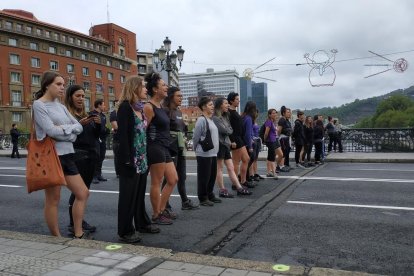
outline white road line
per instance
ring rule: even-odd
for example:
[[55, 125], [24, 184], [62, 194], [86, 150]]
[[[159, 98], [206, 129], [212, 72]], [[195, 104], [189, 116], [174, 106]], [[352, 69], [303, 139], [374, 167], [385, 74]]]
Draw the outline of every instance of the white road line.
[[10, 185], [0, 184], [0, 187], [17, 188], [20, 188], [24, 186], [14, 185]]
[[373, 182], [384, 182], [403, 183], [414, 183], [414, 179], [396, 179], [376, 178], [356, 178], [336, 177], [328, 177], [308, 176], [301, 176], [303, 177], [297, 176], [280, 176], [279, 174], [278, 178], [283, 179], [290, 179], [311, 180], [320, 180], [333, 181], [331, 180], [338, 181], [352, 181]]
[[0, 170], [15, 170], [24, 171], [27, 169], [24, 167], [0, 167]]
[[364, 208], [379, 209], [398, 210], [414, 211], [414, 208], [410, 207], [405, 207], [389, 206], [369, 205], [346, 204], [334, 203], [313, 202], [300, 201], [287, 201], [287, 203], [294, 204], [313, 205], [327, 206], [346, 207]]
[[[114, 191], [100, 190], [90, 190], [90, 192], [99, 193], [117, 194], [119, 194], [119, 192], [118, 191]], [[187, 195], [187, 197], [194, 198], [198, 198], [198, 196], [192, 195]], [[171, 194], [171, 197], [180, 197], [180, 195], [178, 194]], [[149, 193], [144, 194], [147, 196], [149, 196]]]
[[14, 175], [4, 174], [0, 174], [0, 176], [13, 177], [20, 177], [24, 178], [27, 176], [25, 174], [19, 175]]

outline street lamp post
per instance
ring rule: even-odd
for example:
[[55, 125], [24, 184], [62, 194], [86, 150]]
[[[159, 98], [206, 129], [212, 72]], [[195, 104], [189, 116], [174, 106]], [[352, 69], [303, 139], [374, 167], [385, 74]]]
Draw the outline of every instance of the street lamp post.
[[167, 36], [163, 42], [164, 45], [162, 46], [153, 53], [153, 62], [158, 70], [163, 71], [164, 69], [167, 73], [167, 82], [170, 86], [170, 72], [174, 70], [178, 70], [177, 67], [177, 61], [178, 59], [180, 69], [185, 51], [181, 46], [174, 52], [173, 50], [170, 54], [171, 46], [171, 41]]

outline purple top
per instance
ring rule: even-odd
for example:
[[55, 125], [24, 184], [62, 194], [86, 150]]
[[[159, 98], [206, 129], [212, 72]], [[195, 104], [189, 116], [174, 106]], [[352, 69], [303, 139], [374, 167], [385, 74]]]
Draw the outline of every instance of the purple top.
[[254, 124], [253, 125], [253, 137], [255, 138], [259, 138], [259, 127], [257, 123], [256, 123]]
[[276, 142], [277, 136], [277, 132], [275, 127], [272, 121], [268, 119], [267, 121], [266, 119], [265, 125], [266, 129], [268, 127], [270, 128], [266, 142]]
[[243, 124], [245, 132], [244, 133], [243, 139], [247, 149], [251, 149], [252, 148], [253, 138], [253, 122], [252, 118], [248, 115], [245, 115], [243, 118]]

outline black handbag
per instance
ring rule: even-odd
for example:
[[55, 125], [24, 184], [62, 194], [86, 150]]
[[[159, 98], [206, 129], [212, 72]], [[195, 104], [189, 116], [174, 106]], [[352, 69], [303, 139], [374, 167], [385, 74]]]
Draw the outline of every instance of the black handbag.
[[201, 146], [204, 152], [206, 152], [214, 148], [214, 145], [212, 140], [211, 133], [209, 128], [209, 124], [207, 118], [203, 116], [205, 118], [206, 124], [206, 132], [204, 140], [202, 140], [200, 139], [199, 143]]

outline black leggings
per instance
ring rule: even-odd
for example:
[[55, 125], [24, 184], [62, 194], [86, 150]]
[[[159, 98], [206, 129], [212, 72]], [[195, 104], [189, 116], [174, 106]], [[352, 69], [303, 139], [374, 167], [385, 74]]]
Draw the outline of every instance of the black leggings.
[[197, 191], [199, 200], [202, 201], [216, 197], [213, 192], [214, 187], [217, 173], [217, 157], [203, 157], [197, 156], [197, 184], [198, 189]]
[[311, 160], [312, 145], [313, 146], [310, 142], [309, 144], [305, 144], [304, 146], [304, 150], [305, 156], [303, 157], [307, 157], [306, 158], [309, 163]]
[[[177, 188], [181, 198], [182, 202], [184, 202], [188, 200], [187, 194], [186, 191], [186, 160], [184, 154], [183, 156], [183, 151], [179, 151], [178, 156], [172, 156], [172, 159], [176, 168], [177, 173], [178, 177]], [[162, 188], [165, 188], [164, 187], [167, 183], [165, 177], [162, 183]], [[167, 201], [166, 208], [171, 208], [169, 201]]]
[[315, 162], [320, 162], [323, 155], [323, 143], [322, 141], [320, 142], [315, 142]]
[[301, 157], [300, 155], [303, 147], [303, 145], [297, 145], [296, 143], [295, 148], [295, 160], [296, 164], [298, 164], [302, 162]]
[[280, 139], [281, 148], [283, 153], [284, 160], [284, 164], [285, 166], [289, 166], [289, 158], [290, 150], [289, 137], [284, 137]]

